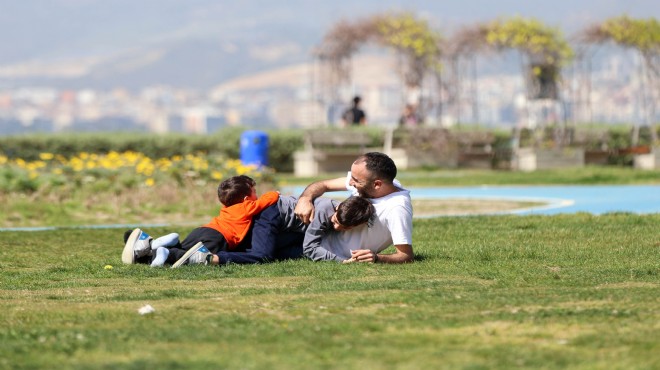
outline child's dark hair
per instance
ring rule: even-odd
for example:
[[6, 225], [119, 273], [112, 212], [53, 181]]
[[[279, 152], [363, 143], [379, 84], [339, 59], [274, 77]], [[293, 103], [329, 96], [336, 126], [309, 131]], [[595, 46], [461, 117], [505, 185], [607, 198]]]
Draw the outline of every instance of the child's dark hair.
[[375, 215], [375, 209], [371, 202], [365, 198], [357, 196], [349, 197], [338, 205], [336, 212], [337, 216], [337, 220], [342, 226], [349, 227], [357, 226], [367, 222]]
[[221, 182], [218, 188], [218, 199], [223, 205], [227, 207], [243, 202], [244, 198], [251, 195], [252, 189], [257, 183], [250, 177], [243, 175], [231, 177]]

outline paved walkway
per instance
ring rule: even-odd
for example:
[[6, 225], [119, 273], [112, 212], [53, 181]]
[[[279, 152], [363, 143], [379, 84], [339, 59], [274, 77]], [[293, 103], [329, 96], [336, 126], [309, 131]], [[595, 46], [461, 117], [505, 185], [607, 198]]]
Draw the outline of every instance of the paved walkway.
[[454, 198], [477, 199], [504, 199], [508, 200], [537, 201], [547, 203], [547, 205], [523, 210], [513, 211], [506, 213], [529, 214], [551, 214], [585, 212], [596, 214], [601, 214], [611, 212], [628, 212], [641, 214], [660, 213], [660, 185], [596, 185], [594, 186], [493, 186], [471, 187], [441, 188], [417, 188], [411, 189], [411, 195], [413, 199], [441, 199]]
[[[641, 214], [660, 213], [660, 185], [573, 185], [569, 186], [488, 186], [466, 187], [416, 188], [410, 188], [412, 199], [500, 199], [505, 200], [542, 202], [546, 205], [526, 209], [501, 212], [511, 214], [551, 214], [585, 212], [596, 214], [601, 214], [611, 212], [628, 212]], [[282, 194], [300, 194], [304, 187], [293, 187], [287, 189], [283, 189]]]

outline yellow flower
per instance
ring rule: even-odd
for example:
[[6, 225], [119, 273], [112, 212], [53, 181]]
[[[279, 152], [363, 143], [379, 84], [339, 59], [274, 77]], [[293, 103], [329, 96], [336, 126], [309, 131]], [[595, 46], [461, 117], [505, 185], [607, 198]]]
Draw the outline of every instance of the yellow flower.
[[75, 157], [70, 160], [69, 164], [72, 168], [74, 171], [79, 172], [83, 169], [84, 169], [84, 161], [79, 158]]
[[155, 184], [155, 180], [152, 178], [147, 178], [145, 181], [145, 185], [149, 187], [151, 187]]
[[25, 164], [25, 168], [30, 171], [34, 171], [40, 168], [42, 168], [46, 166], [45, 162], [41, 161], [33, 161], [35, 162], [30, 162]]
[[245, 165], [240, 164], [236, 167], [236, 171], [238, 175], [243, 175], [248, 174], [256, 169], [256, 166], [252, 165], [245, 166]]
[[54, 158], [54, 154], [45, 152], [39, 154], [40, 159], [45, 161], [50, 160]]
[[171, 167], [172, 166], [172, 162], [169, 159], [165, 158], [161, 158], [156, 161], [156, 164], [160, 171], [165, 171]]
[[154, 165], [149, 158], [144, 158], [135, 166], [136, 173], [141, 174], [143, 174], [147, 176], [151, 176], [153, 173], [155, 169]]
[[129, 151], [122, 153], [122, 156], [127, 163], [136, 163], [143, 155], [140, 153]]

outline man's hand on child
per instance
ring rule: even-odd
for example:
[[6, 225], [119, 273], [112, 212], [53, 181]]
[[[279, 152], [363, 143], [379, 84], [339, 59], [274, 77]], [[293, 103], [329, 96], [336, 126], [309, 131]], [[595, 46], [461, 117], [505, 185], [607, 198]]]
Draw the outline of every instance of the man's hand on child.
[[294, 210], [295, 215], [300, 219], [303, 223], [308, 224], [313, 220], [314, 216], [314, 207], [313, 203], [310, 198], [304, 197], [300, 197], [298, 201]]

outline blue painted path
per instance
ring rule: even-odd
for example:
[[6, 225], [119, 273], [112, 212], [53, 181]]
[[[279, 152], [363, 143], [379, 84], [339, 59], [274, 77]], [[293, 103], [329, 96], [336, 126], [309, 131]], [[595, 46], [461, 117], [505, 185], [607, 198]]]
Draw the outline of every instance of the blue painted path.
[[449, 198], [472, 199], [499, 199], [523, 201], [535, 201], [547, 203], [548, 205], [520, 210], [505, 213], [528, 214], [551, 214], [585, 212], [596, 214], [600, 214], [612, 212], [628, 212], [641, 214], [660, 213], [660, 185], [599, 185], [597, 186], [493, 186], [471, 187], [441, 188], [421, 188], [411, 189], [411, 198], [416, 199], [445, 199]]
[[[600, 214], [612, 212], [628, 212], [641, 214], [660, 213], [660, 185], [574, 185], [570, 186], [485, 186], [463, 187], [421, 188], [410, 188], [412, 199], [478, 199], [526, 201], [542, 202], [546, 205], [498, 213], [507, 214], [551, 214], [585, 212], [596, 214]], [[301, 194], [303, 187], [293, 187], [282, 191], [282, 194]]]

